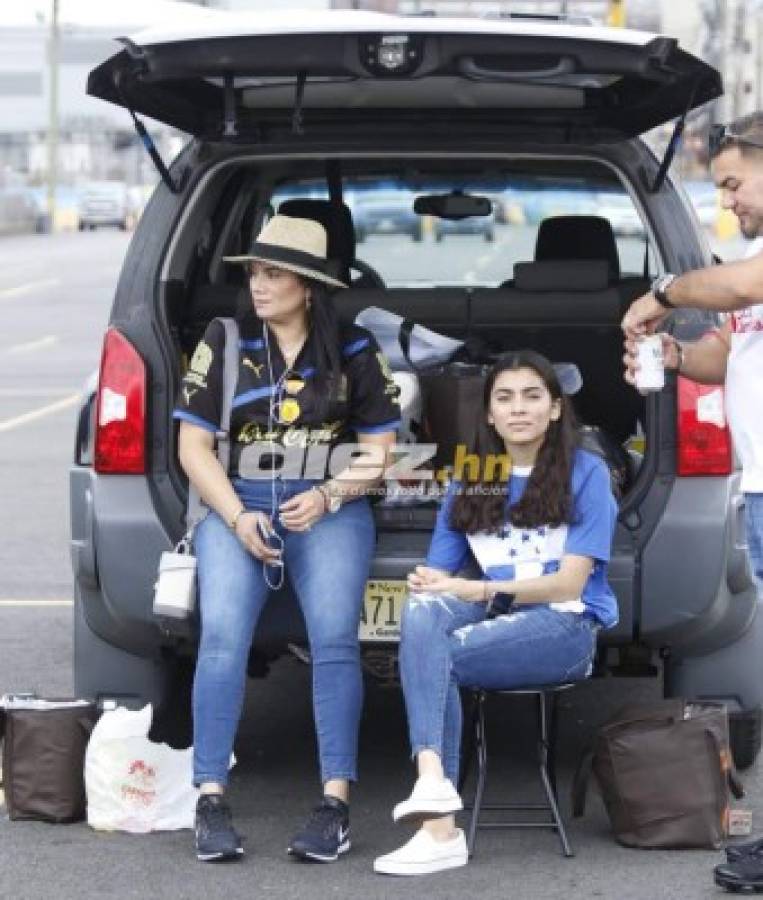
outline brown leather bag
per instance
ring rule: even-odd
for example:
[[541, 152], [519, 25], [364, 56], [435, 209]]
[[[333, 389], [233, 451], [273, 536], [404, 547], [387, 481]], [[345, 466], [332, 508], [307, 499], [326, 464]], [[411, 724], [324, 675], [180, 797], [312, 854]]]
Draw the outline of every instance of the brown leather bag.
[[588, 776], [592, 770], [597, 780], [616, 840], [625, 846], [647, 848], [719, 848], [728, 834], [730, 789], [737, 798], [744, 794], [735, 772], [729, 746], [727, 713], [723, 704], [689, 703], [679, 697], [650, 704], [626, 707], [598, 731], [593, 748], [582, 759], [573, 783], [573, 815], [583, 815]]
[[23, 705], [0, 708], [0, 738], [4, 736], [2, 759], [2, 780], [8, 814], [11, 820], [31, 819], [57, 823], [78, 821], [85, 818], [86, 802], [83, 773], [85, 752], [91, 731], [100, 714], [94, 703], [55, 706], [59, 703], [77, 703], [77, 701], [47, 701], [49, 708], [28, 708], [39, 702], [34, 698], [27, 702], [27, 709]]

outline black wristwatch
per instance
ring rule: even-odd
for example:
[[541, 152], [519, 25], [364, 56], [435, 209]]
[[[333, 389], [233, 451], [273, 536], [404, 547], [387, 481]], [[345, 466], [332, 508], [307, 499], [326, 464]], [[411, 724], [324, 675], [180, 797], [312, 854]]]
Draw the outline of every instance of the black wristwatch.
[[651, 289], [653, 295], [660, 305], [667, 309], [673, 309], [674, 305], [670, 301], [667, 296], [667, 291], [670, 286], [677, 278], [676, 274], [667, 273], [656, 278], [652, 284]]

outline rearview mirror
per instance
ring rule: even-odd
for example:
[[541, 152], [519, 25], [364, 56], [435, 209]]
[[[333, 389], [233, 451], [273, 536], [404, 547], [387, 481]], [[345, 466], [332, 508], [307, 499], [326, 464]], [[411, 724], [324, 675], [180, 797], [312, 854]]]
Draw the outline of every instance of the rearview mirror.
[[458, 191], [440, 195], [424, 195], [416, 197], [414, 203], [414, 212], [420, 215], [432, 215], [440, 218], [457, 220], [472, 216], [489, 216], [492, 212], [492, 204], [489, 198], [481, 196], [471, 195]]

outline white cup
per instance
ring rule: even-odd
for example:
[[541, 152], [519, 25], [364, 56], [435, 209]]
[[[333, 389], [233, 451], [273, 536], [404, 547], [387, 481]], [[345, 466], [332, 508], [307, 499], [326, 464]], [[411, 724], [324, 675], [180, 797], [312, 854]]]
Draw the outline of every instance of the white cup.
[[654, 334], [639, 339], [636, 346], [638, 368], [635, 374], [635, 383], [638, 390], [643, 393], [647, 393], [662, 390], [665, 384], [664, 367], [664, 357], [662, 341], [660, 334]]

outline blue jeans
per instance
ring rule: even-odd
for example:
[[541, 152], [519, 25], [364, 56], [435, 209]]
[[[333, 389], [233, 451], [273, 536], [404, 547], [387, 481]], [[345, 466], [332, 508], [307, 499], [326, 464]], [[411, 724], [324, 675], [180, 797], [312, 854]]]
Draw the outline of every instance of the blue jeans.
[[[361, 606], [375, 540], [374, 522], [369, 504], [364, 498], [345, 503], [336, 514], [326, 514], [307, 532], [290, 532], [274, 522], [284, 541], [283, 557], [286, 571], [304, 615], [312, 658], [313, 700], [322, 782], [332, 779], [356, 779], [358, 731], [362, 704], [362, 687], [358, 635]], [[198, 565], [201, 626], [200, 645], [193, 690], [194, 746], [194, 783], [213, 782], [227, 784], [230, 756], [244, 701], [247, 663], [255, 627], [270, 591], [264, 579], [262, 562], [250, 554], [216, 513], [210, 512], [196, 530], [194, 544]], [[237, 481], [233, 484], [247, 509], [271, 512], [271, 482]], [[311, 481], [278, 481], [278, 504], [308, 488]]]
[[400, 671], [408, 718], [412, 756], [428, 749], [439, 754], [447, 776], [454, 784], [458, 783], [462, 714], [459, 686], [501, 689], [584, 679], [590, 675], [598, 624], [586, 615], [556, 611], [542, 605], [524, 607], [493, 619], [486, 619], [485, 604], [466, 602], [453, 596], [421, 593], [410, 595], [403, 612], [401, 628]]
[[746, 529], [748, 548], [752, 571], [757, 579], [759, 589], [763, 591], [763, 493], [745, 493], [745, 502]]

